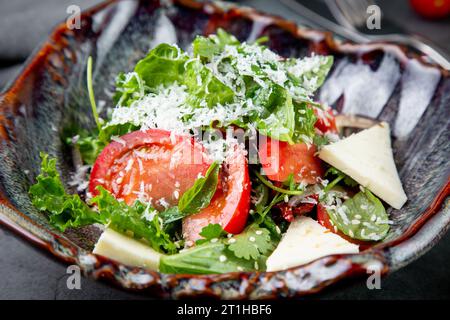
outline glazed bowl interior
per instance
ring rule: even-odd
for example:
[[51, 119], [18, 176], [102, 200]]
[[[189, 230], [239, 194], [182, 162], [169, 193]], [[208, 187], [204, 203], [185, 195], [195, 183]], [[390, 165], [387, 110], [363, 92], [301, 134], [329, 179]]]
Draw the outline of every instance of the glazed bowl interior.
[[[88, 275], [110, 278], [127, 288], [153, 288], [158, 292], [175, 296], [182, 286], [185, 294], [206, 293], [222, 297], [269, 297], [273, 295], [290, 296], [312, 292], [342, 277], [364, 272], [364, 263], [374, 260], [382, 263], [384, 270], [395, 269], [421, 254], [436, 241], [448, 227], [448, 188], [450, 144], [450, 79], [445, 71], [425, 63], [411, 54], [391, 45], [358, 45], [337, 43], [330, 34], [297, 28], [294, 24], [247, 9], [227, 8], [188, 1], [175, 1], [175, 5], [163, 6], [157, 1], [110, 1], [83, 14], [80, 29], [71, 30], [64, 24], [58, 25], [46, 43], [30, 58], [22, 73], [0, 98], [0, 170], [2, 221], [66, 261], [80, 264]], [[89, 253], [100, 233], [95, 227], [86, 227], [61, 234], [49, 225], [46, 216], [31, 206], [28, 190], [39, 172], [41, 150], [57, 157], [59, 168], [68, 189], [74, 189], [68, 184], [74, 169], [70, 151], [62, 139], [73, 133], [75, 125], [90, 131], [94, 125], [87, 92], [85, 74], [87, 59], [91, 55], [94, 60], [94, 86], [97, 102], [105, 117], [108, 108], [113, 107], [112, 100], [115, 78], [119, 72], [127, 72], [154, 46], [162, 42], [176, 43], [187, 51], [195, 35], [214, 33], [220, 26], [242, 41], [252, 41], [263, 35], [268, 36], [267, 46], [284, 57], [300, 57], [313, 54], [332, 54], [335, 58], [334, 67], [316, 98], [341, 112], [384, 120], [390, 123], [396, 162], [409, 202], [400, 210], [388, 209], [394, 223], [387, 238], [368, 252], [354, 256], [338, 256], [321, 261], [335, 264], [335, 269], [327, 265], [329, 276], [316, 276], [311, 283], [297, 282], [289, 284], [286, 279], [293, 275], [300, 279], [303, 274], [318, 272], [323, 264], [315, 264], [273, 274], [240, 274], [218, 279], [211, 276], [166, 276], [136, 268], [129, 268]], [[395, 248], [409, 239], [435, 215], [439, 215], [441, 220], [430, 227], [432, 236], [418, 249], [403, 257], [392, 257]], [[144, 281], [104, 271], [106, 265], [115, 270], [126, 270], [135, 275], [148, 276]], [[285, 282], [286, 290], [277, 289], [274, 285], [261, 290], [262, 279], [277, 279]], [[243, 280], [254, 277], [253, 290], [240, 292]], [[202, 289], [185, 289], [195, 279], [202, 279], [207, 285]]]

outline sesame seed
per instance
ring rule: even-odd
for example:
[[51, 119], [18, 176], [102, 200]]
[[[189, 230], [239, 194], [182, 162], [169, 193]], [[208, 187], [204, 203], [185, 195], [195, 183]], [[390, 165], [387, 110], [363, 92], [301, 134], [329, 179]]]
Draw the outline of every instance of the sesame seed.
[[228, 258], [224, 255], [222, 255], [219, 257], [219, 261], [221, 262], [225, 262], [227, 259]]
[[255, 237], [251, 236], [253, 237], [249, 237], [249, 241], [251, 242], [255, 242], [256, 241]]
[[209, 241], [212, 243], [216, 243], [218, 240], [218, 238], [213, 238]]
[[228, 241], [229, 244], [235, 243], [236, 241], [236, 239], [232, 238], [231, 237]]
[[263, 232], [260, 230], [258, 230], [254, 233], [257, 235], [261, 235]]
[[350, 237], [354, 237], [354, 234], [352, 230], [349, 230], [349, 233]]

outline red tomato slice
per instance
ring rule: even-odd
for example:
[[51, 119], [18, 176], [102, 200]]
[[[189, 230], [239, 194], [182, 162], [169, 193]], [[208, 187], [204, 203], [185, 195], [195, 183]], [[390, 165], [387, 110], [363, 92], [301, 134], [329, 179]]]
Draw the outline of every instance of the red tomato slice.
[[280, 141], [268, 137], [262, 142], [258, 151], [260, 159], [264, 172], [270, 180], [282, 182], [287, 180], [290, 174], [294, 174], [294, 181], [298, 183], [303, 182], [309, 184], [313, 184], [317, 183], [317, 178], [321, 177], [324, 173], [320, 159], [314, 155], [317, 150], [315, 146], [301, 143], [290, 145], [289, 143]]
[[204, 176], [211, 163], [204, 151], [203, 146], [192, 138], [187, 136], [172, 135], [167, 131], [155, 129], [145, 131], [134, 131], [119, 138], [107, 145], [97, 159], [93, 167], [90, 178], [89, 191], [95, 196], [98, 192], [95, 188], [100, 185], [110, 192], [118, 199], [123, 199], [129, 206], [138, 199], [151, 202], [158, 209], [162, 209], [166, 206], [177, 205], [179, 196], [192, 186], [200, 174]]
[[346, 235], [340, 231], [335, 229], [330, 220], [329, 216], [325, 207], [319, 203], [317, 206], [317, 219], [320, 224], [332, 232], [335, 233], [346, 240], [352, 243], [356, 244], [360, 246], [360, 250], [364, 250], [375, 244], [374, 242], [366, 241], [365, 241], [354, 239]]
[[337, 129], [335, 117], [331, 108], [326, 109], [328, 110], [323, 110], [318, 108], [314, 108], [314, 114], [316, 115], [317, 119], [315, 124], [315, 128], [319, 130], [323, 133], [331, 132], [332, 133], [337, 133], [338, 131]]
[[433, 19], [445, 18], [450, 15], [450, 0], [410, 0], [410, 4], [417, 13], [426, 18]]
[[203, 228], [209, 224], [220, 224], [225, 231], [234, 234], [240, 233], [244, 229], [249, 212], [251, 187], [245, 151], [241, 149], [238, 145], [230, 146], [233, 150], [226, 158], [222, 167], [220, 185], [214, 195], [209, 206], [205, 208], [198, 213], [187, 217], [183, 221], [182, 230], [184, 239], [194, 242], [200, 238], [199, 234]]

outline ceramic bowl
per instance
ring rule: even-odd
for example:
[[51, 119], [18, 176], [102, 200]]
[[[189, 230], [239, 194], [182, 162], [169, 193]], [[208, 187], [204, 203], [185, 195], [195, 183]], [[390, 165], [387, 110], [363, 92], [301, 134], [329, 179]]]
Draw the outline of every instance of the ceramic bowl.
[[[168, 298], [203, 296], [256, 299], [299, 296], [314, 293], [331, 284], [348, 277], [367, 277], [367, 272], [378, 268], [383, 275], [396, 270], [422, 255], [440, 239], [450, 224], [449, 194], [450, 120], [450, 79], [448, 73], [427, 63], [406, 49], [395, 45], [379, 44], [362, 45], [338, 42], [332, 34], [300, 28], [290, 22], [246, 8], [241, 8], [230, 5], [177, 0], [173, 2], [160, 1], [108, 1], [81, 14], [81, 29], [70, 29], [64, 22], [57, 26], [45, 42], [27, 61], [21, 73], [0, 97], [0, 221], [26, 239], [69, 264], [78, 264], [86, 276], [111, 281], [122, 287]], [[196, 35], [213, 33], [220, 26], [244, 41], [251, 41], [265, 34], [269, 39], [267, 45], [282, 56], [303, 56], [315, 53], [335, 55], [335, 64], [317, 98], [342, 112], [385, 120], [391, 124], [397, 166], [409, 200], [401, 210], [389, 210], [393, 224], [387, 239], [360, 254], [328, 256], [305, 265], [278, 272], [246, 272], [215, 275], [167, 275], [121, 264], [90, 252], [100, 232], [94, 226], [60, 233], [49, 225], [46, 216], [31, 205], [28, 190], [38, 173], [40, 163], [39, 152], [43, 150], [58, 158], [59, 168], [67, 182], [73, 169], [70, 154], [61, 141], [61, 136], [74, 122], [89, 129], [93, 127], [86, 87], [85, 74], [88, 55], [94, 56], [94, 86], [99, 105], [111, 105], [115, 76], [121, 71], [128, 71], [154, 44], [163, 41], [176, 42], [185, 50]]]

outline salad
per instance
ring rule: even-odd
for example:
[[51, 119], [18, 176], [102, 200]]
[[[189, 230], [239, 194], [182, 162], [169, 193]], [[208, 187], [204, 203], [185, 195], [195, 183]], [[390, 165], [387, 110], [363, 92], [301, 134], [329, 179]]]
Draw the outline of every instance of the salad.
[[276, 271], [300, 265], [330, 254], [356, 253], [385, 238], [391, 225], [385, 206], [400, 208], [407, 200], [393, 160], [388, 123], [383, 122], [348, 137], [341, 137], [333, 109], [314, 100], [316, 90], [321, 86], [333, 64], [333, 57], [316, 55], [299, 58], [283, 58], [264, 46], [265, 37], [250, 43], [241, 43], [233, 36], [220, 29], [214, 35], [196, 37], [187, 53], [175, 45], [163, 43], [156, 46], [128, 72], [117, 75], [113, 106], [101, 118], [98, 112], [92, 84], [92, 58], [88, 59], [87, 82], [95, 127], [92, 131], [80, 130], [64, 140], [72, 149], [76, 171], [68, 189], [58, 173], [56, 159], [43, 152], [41, 170], [29, 192], [33, 205], [47, 214], [50, 224], [60, 231], [94, 224], [103, 231], [92, 252], [126, 263], [168, 273], [206, 274], [242, 271]]

